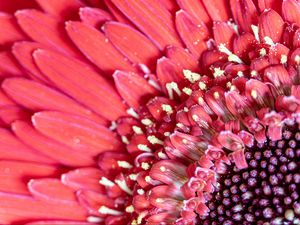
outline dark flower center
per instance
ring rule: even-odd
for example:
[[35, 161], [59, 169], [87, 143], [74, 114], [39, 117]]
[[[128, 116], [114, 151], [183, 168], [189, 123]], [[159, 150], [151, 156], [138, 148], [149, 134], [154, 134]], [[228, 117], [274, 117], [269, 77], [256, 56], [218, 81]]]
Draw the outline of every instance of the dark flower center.
[[300, 224], [300, 153], [300, 132], [298, 127], [294, 126], [289, 126], [284, 128], [283, 136], [281, 140], [275, 142], [269, 140], [264, 144], [256, 144], [251, 148], [247, 148], [245, 152], [246, 158], [249, 168], [240, 170], [233, 166], [228, 166], [228, 170], [225, 175], [219, 176], [217, 189], [213, 194], [207, 204], [210, 210], [209, 215], [202, 217], [203, 225], [233, 225], [237, 224], [246, 225], [259, 225]]

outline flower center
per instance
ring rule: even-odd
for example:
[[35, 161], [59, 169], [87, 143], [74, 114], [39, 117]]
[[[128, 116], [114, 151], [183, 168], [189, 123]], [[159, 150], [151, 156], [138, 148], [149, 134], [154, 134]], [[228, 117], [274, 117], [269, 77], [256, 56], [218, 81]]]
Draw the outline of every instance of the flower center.
[[256, 144], [250, 148], [246, 148], [245, 153], [246, 160], [248, 164], [248, 168], [239, 170], [233, 165], [227, 167], [226, 173], [218, 178], [217, 190], [211, 195], [207, 204], [210, 211], [208, 215], [200, 217], [204, 225], [216, 225], [220, 224], [224, 225], [243, 224], [267, 224], [300, 224], [300, 205], [299, 201], [300, 189], [300, 175], [299, 171], [300, 165], [300, 132], [298, 127], [294, 126], [286, 126], [284, 130], [282, 139], [278, 141], [268, 141], [264, 144]]

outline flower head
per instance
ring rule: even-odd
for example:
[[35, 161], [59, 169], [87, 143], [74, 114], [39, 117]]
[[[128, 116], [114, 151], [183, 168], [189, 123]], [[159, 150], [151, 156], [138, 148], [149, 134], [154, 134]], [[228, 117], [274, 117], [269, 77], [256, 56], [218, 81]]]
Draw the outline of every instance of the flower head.
[[[0, 145], [0, 172], [8, 182], [0, 182], [0, 223], [59, 224], [151, 225], [242, 224], [300, 224], [300, 175], [299, 171], [300, 115], [300, 4], [298, 0], [269, 1], [235, 0], [204, 1], [134, 0], [108, 0], [98, 4], [93, 1], [63, 0], [44, 1], [36, 0], [29, 9], [18, 10], [12, 15], [5, 13], [0, 15], [3, 25], [0, 29], [10, 34], [0, 36], [2, 65], [0, 71], [3, 78], [0, 96], [0, 116], [2, 123]], [[14, 11], [13, 5], [5, 5], [5, 10]]]

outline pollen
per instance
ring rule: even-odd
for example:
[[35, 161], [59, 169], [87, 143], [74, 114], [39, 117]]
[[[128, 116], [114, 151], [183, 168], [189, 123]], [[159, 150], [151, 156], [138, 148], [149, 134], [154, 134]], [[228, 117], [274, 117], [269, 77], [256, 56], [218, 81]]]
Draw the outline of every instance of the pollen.
[[183, 70], [184, 77], [192, 83], [194, 83], [198, 81], [199, 79], [200, 81], [201, 76], [200, 74], [192, 72], [193, 71], [187, 70]]

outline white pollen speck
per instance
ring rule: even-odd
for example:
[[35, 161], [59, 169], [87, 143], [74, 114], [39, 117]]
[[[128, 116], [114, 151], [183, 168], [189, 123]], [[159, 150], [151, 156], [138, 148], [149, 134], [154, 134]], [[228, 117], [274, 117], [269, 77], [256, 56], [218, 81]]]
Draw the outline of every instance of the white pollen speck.
[[125, 136], [121, 136], [121, 139], [124, 144], [129, 144], [130, 143], [127, 137]]
[[265, 43], [271, 46], [274, 46], [275, 45], [273, 41], [270, 37], [266, 36], [264, 38]]
[[254, 70], [252, 70], [250, 74], [251, 74], [252, 77], [256, 77], [258, 74], [258, 72]]
[[147, 140], [152, 144], [158, 144], [163, 145], [164, 143], [164, 142], [153, 135], [151, 135], [147, 137]]
[[258, 26], [254, 25], [251, 25], [251, 28], [255, 37], [256, 40], [259, 41], [260, 41], [259, 34], [259, 30]]
[[256, 90], [252, 90], [251, 92], [251, 96], [255, 99], [258, 97], [258, 94]]
[[260, 56], [265, 56], [267, 53], [265, 48], [261, 48], [259, 51]]
[[162, 152], [158, 152], [158, 157], [162, 159], [167, 159], [167, 155], [166, 154]]
[[138, 189], [137, 192], [140, 196], [141, 195], [145, 194], [145, 191], [142, 189]]
[[203, 105], [204, 103], [204, 99], [201, 97], [198, 98], [198, 103], [199, 105]]
[[146, 118], [147, 119], [142, 119], [141, 121], [143, 125], [147, 126], [151, 126], [153, 123], [150, 119]]
[[99, 182], [101, 184], [108, 187], [112, 187], [116, 184], [115, 183], [105, 177], [101, 177], [101, 178]]
[[218, 68], [214, 68], [214, 71], [213, 76], [216, 78], [224, 75], [225, 71], [220, 69], [219, 66]]
[[213, 95], [215, 99], [219, 99], [220, 97], [219, 93], [218, 92], [214, 92]]
[[180, 97], [181, 93], [181, 92], [179, 88], [178, 87], [177, 83], [173, 82], [169, 82], [171, 83], [167, 83], [166, 86], [167, 91], [170, 99], [173, 99], [174, 98], [173, 91], [179, 95]]
[[143, 134], [143, 132], [141, 128], [137, 126], [133, 125], [135, 126], [132, 126], [133, 131], [137, 134]]
[[165, 172], [167, 169], [163, 166], [161, 166], [160, 169], [161, 172]]
[[181, 90], [186, 94], [189, 95], [193, 94], [192, 93], [192, 89], [185, 87]]
[[147, 152], [152, 152], [152, 151], [147, 145], [143, 144], [138, 144], [137, 147], [139, 150]]
[[164, 132], [164, 136], [167, 136], [165, 137], [170, 136], [171, 133], [169, 132]]
[[99, 217], [94, 216], [90, 216], [88, 217], [87, 218], [87, 222], [92, 223], [99, 223], [103, 221], [103, 219]]
[[115, 216], [119, 215], [122, 215], [123, 213], [119, 211], [109, 208], [105, 206], [101, 206], [98, 211], [99, 213], [107, 215], [117, 215]]
[[281, 55], [280, 63], [283, 64], [287, 63], [287, 58], [288, 60], [287, 55]]
[[200, 89], [202, 90], [206, 90], [206, 84], [203, 82], [199, 82], [199, 84], [198, 84]]
[[298, 54], [297, 56], [296, 54], [295, 59], [296, 64], [298, 64], [299, 66], [300, 62], [300, 56]]
[[129, 110], [128, 108], [126, 112], [130, 115], [133, 116], [133, 117], [138, 119], [139, 117], [139, 116], [135, 111], [133, 108], [129, 108]]
[[186, 107], [184, 107], [183, 110], [184, 112], [188, 112], [190, 110]]
[[150, 183], [152, 179], [151, 178], [150, 176], [146, 176], [145, 179], [146, 182], [149, 183]]
[[129, 177], [131, 180], [136, 181], [138, 176], [137, 174], [130, 174]]
[[145, 162], [142, 162], [141, 165], [142, 169], [146, 170], [150, 169], [150, 164]]
[[162, 104], [161, 106], [163, 111], [167, 112], [168, 114], [172, 114], [173, 112], [172, 106], [167, 104]]
[[127, 169], [131, 169], [133, 166], [129, 163], [126, 161], [117, 161], [119, 167]]
[[287, 209], [289, 210], [286, 210], [284, 215], [287, 220], [292, 221], [294, 218], [295, 217], [294, 212], [292, 209]]
[[201, 76], [200, 74], [192, 72], [189, 70], [183, 70], [184, 77], [192, 83], [194, 83], [199, 80], [200, 80]]
[[115, 182], [123, 191], [130, 195], [133, 195], [133, 191], [129, 189], [125, 180], [120, 180], [116, 179]]
[[134, 212], [134, 208], [131, 204], [129, 207], [128, 205], [125, 209], [126, 212], [129, 213], [133, 213]]
[[238, 71], [237, 75], [240, 77], [243, 77], [244, 75], [245, 74], [241, 71]]

